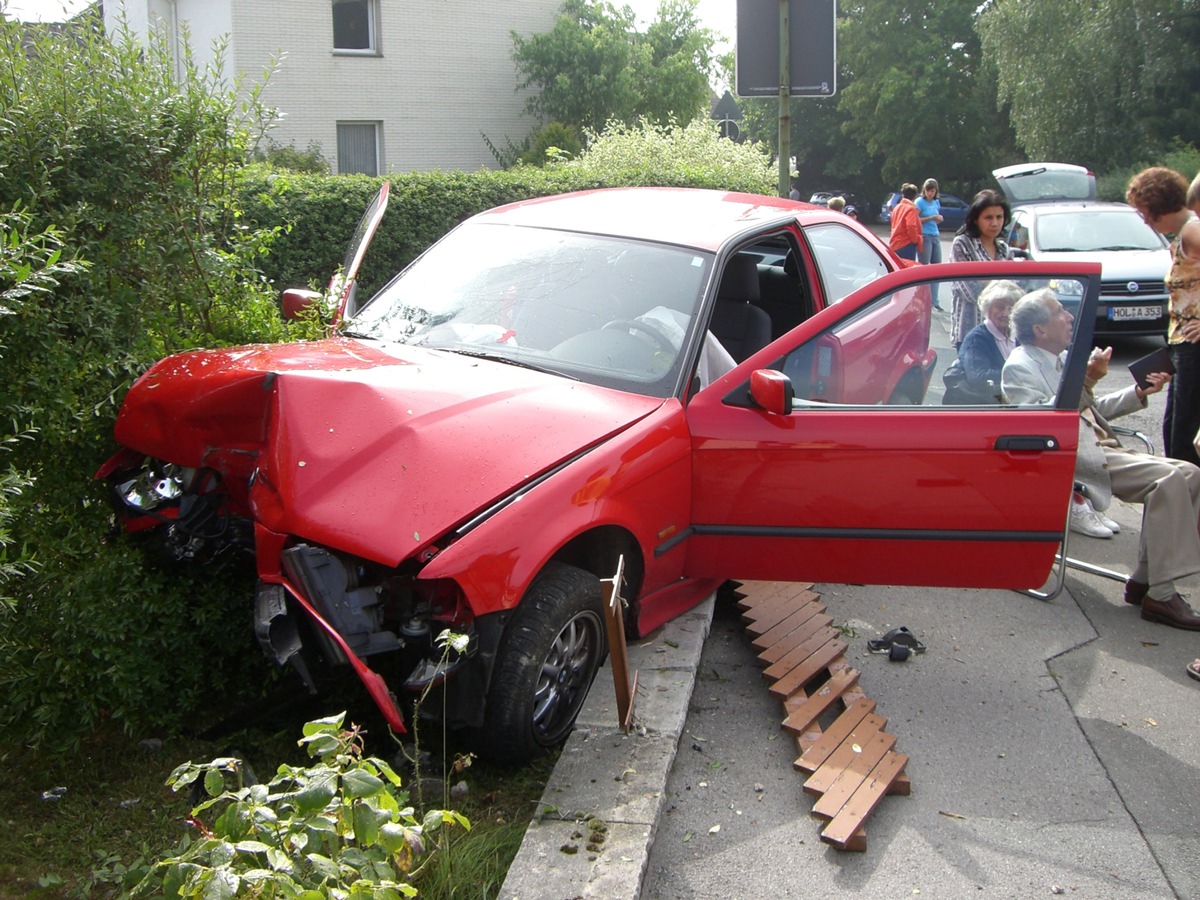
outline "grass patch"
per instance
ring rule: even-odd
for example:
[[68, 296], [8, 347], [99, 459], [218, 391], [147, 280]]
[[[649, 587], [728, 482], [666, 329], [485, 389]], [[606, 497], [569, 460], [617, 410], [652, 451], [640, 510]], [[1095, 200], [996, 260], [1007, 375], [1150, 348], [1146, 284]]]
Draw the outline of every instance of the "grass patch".
[[[128, 878], [138, 879], [141, 867], [178, 845], [190, 808], [189, 797], [172, 793], [163, 783], [177, 765], [190, 759], [201, 763], [223, 755], [235, 755], [247, 762], [262, 781], [268, 780], [281, 763], [304, 766], [310, 762], [296, 742], [309, 709], [271, 727], [249, 727], [216, 741], [184, 736], [142, 742], [117, 732], [99, 734], [77, 751], [30, 750], [0, 742], [0, 765], [5, 773], [0, 782], [0, 900], [33, 897], [58, 898], [117, 898]], [[495, 898], [516, 853], [553, 766], [553, 757], [517, 770], [476, 760], [456, 773], [453, 763], [462, 753], [427, 724], [421, 730], [424, 753], [419, 782], [411, 769], [397, 767], [416, 807], [453, 809], [470, 819], [472, 830], [443, 829], [440, 849], [418, 882], [422, 898]], [[395, 760], [398, 748], [384, 726], [373, 721], [368, 726], [368, 753]]]

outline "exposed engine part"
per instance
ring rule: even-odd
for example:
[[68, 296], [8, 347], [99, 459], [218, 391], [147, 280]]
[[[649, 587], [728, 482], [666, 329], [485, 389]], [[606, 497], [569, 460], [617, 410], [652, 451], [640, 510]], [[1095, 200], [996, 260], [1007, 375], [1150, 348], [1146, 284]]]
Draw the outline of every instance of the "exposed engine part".
[[477, 634], [470, 633], [466, 647], [461, 654], [448, 646], [438, 656], [431, 656], [420, 661], [403, 683], [405, 689], [411, 691], [420, 691], [429, 686], [441, 684], [452, 674], [465, 666], [469, 660], [478, 653], [479, 646]]
[[302, 644], [296, 621], [290, 613], [285, 592], [281, 585], [259, 583], [256, 593], [254, 620], [255, 634], [266, 655], [281, 666], [290, 663], [303, 680], [310, 694], [316, 694], [317, 688], [301, 652]]
[[[358, 568], [341, 557], [322, 548], [300, 543], [284, 552], [285, 566], [295, 578], [307, 598], [327, 621], [339, 632], [356, 655], [364, 657], [379, 653], [399, 650], [405, 643], [393, 632], [384, 628], [384, 609], [381, 603], [381, 588], [375, 585], [360, 585]], [[341, 661], [342, 654], [328, 641], [327, 651]]]
[[158, 532], [167, 553], [176, 561], [194, 561], [212, 558], [234, 546], [250, 550], [253, 546], [253, 525], [246, 519], [230, 515], [219, 474], [212, 469], [199, 469], [152, 461], [135, 476], [113, 486], [119, 507], [128, 518], [157, 520], [167, 526]]

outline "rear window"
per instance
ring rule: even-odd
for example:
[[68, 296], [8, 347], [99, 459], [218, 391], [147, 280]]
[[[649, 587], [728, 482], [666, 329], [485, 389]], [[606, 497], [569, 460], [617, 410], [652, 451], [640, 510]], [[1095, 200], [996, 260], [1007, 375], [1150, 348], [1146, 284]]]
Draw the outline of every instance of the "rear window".
[[1033, 166], [1021, 169], [998, 170], [995, 175], [1011, 204], [1063, 201], [1090, 201], [1096, 198], [1095, 176], [1086, 169], [1076, 166]]

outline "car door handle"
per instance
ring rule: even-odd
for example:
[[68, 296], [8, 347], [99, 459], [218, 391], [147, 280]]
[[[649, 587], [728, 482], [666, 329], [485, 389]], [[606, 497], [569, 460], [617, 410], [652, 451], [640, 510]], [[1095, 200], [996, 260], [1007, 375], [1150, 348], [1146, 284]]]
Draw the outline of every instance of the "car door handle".
[[1044, 435], [1001, 435], [995, 441], [994, 449], [1004, 451], [1043, 451], [1060, 449], [1060, 445], [1056, 437]]

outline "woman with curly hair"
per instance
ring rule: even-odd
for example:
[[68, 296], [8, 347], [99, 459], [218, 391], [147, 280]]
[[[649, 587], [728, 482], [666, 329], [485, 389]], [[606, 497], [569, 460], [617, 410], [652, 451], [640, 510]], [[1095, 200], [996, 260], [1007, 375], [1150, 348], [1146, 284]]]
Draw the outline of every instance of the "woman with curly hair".
[[1172, 264], [1166, 280], [1170, 301], [1167, 341], [1171, 351], [1176, 373], [1169, 387], [1163, 423], [1164, 452], [1167, 456], [1200, 465], [1200, 457], [1194, 444], [1200, 427], [1200, 222], [1187, 205], [1189, 184], [1184, 176], [1167, 167], [1151, 167], [1140, 172], [1129, 181], [1126, 199], [1157, 232], [1174, 237], [1171, 244]]
[[[957, 232], [951, 247], [951, 262], [971, 262], [1012, 259], [1009, 245], [1000, 237], [1007, 225], [1011, 214], [1009, 204], [998, 191], [987, 189], [976, 194], [966, 214], [964, 223]], [[966, 335], [979, 324], [978, 295], [978, 281], [966, 282], [955, 282], [952, 289], [953, 299], [951, 340], [957, 351], [960, 347]]]

